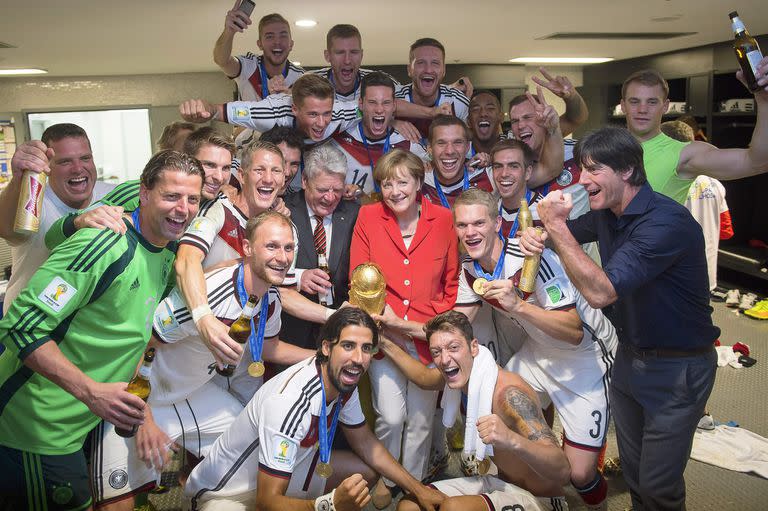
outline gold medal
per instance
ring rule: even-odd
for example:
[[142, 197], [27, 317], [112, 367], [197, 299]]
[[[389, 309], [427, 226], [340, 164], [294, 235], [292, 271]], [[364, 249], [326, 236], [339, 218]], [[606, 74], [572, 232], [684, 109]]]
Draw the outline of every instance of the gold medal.
[[475, 293], [481, 296], [485, 294], [485, 285], [488, 284], [488, 280], [481, 277], [476, 279], [473, 283], [472, 287]]
[[477, 470], [480, 475], [484, 475], [487, 474], [490, 468], [491, 463], [489, 458], [484, 458], [484, 459], [478, 462]]
[[264, 363], [260, 361], [256, 361], [251, 363], [248, 367], [248, 372], [251, 377], [257, 378], [263, 376], [265, 369]]
[[329, 463], [319, 462], [316, 467], [315, 473], [322, 478], [327, 479], [332, 475], [333, 471], [332, 467]]

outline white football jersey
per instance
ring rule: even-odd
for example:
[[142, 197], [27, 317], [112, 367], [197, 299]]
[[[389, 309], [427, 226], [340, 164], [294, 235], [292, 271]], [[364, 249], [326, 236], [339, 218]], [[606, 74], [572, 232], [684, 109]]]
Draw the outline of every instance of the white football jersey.
[[[237, 85], [239, 99], [245, 101], [257, 101], [263, 99], [265, 90], [263, 83], [263, 79], [261, 65], [263, 58], [262, 54], [257, 56], [250, 52], [244, 55], [240, 55], [236, 57], [241, 66], [239, 75], [233, 78]], [[283, 73], [284, 81], [290, 87], [305, 71], [302, 67], [295, 64], [287, 60]], [[266, 72], [264, 69], [264, 74], [266, 77]]]
[[[201, 338], [179, 289], [177, 286], [156, 308], [153, 323], [153, 335], [163, 343], [157, 348], [150, 380], [152, 387], [149, 404], [172, 404], [183, 400], [215, 376], [215, 359]], [[239, 300], [236, 284], [239, 271], [239, 263], [214, 270], [206, 275], [207, 300], [215, 317], [230, 326], [242, 314], [243, 306]], [[281, 306], [279, 291], [273, 286], [268, 290], [269, 307], [264, 336], [265, 342], [276, 342], [281, 326]], [[247, 372], [247, 366], [253, 361], [247, 344], [238, 368]], [[254, 322], [257, 327], [263, 297], [259, 297]], [[262, 379], [252, 378], [257, 389]]]

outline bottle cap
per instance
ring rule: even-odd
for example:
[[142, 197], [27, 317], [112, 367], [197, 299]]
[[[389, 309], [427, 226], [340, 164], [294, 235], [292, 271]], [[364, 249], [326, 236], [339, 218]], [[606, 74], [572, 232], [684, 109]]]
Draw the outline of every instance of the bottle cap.
[[739, 16], [737, 11], [732, 11], [734, 12], [729, 13], [729, 18], [732, 19]]

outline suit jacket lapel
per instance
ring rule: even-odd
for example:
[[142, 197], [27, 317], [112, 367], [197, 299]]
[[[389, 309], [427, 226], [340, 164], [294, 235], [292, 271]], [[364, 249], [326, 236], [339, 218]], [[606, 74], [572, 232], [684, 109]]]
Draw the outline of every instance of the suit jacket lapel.
[[348, 232], [347, 226], [349, 222], [349, 216], [348, 212], [344, 211], [343, 202], [336, 208], [332, 216], [332, 224], [331, 241], [328, 265], [332, 275], [336, 274], [342, 257], [342, 253], [346, 252], [348, 255], [350, 239], [345, 239], [344, 233]]

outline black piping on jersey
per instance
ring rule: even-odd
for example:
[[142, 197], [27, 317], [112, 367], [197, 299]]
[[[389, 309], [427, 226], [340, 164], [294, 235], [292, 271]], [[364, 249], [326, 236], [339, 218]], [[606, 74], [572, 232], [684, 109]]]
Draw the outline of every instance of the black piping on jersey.
[[[316, 375], [305, 384], [299, 397], [294, 403], [286, 416], [280, 429], [280, 432], [292, 438], [296, 431], [304, 414], [309, 410], [310, 402], [311, 398], [321, 390], [321, 384], [319, 375]], [[293, 432], [289, 433], [292, 428]]]
[[[195, 430], [197, 434], [198, 443], [198, 447], [196, 457], [201, 458], [202, 456], [201, 435], [198, 421], [197, 421], [195, 413], [188, 400], [189, 399], [185, 399], [185, 402], [189, 410], [195, 424]], [[182, 431], [182, 437], [184, 434]]]
[[173, 403], [172, 406], [175, 413], [179, 422], [179, 426], [182, 433], [181, 435], [182, 445], [182, 453], [187, 453], [186, 444], [186, 436], [184, 433], [185, 429], [184, 426], [183, 421], [179, 413], [175, 403]]
[[602, 437], [604, 442], [607, 434], [608, 426], [610, 422], [609, 390], [611, 375], [615, 357], [614, 355], [607, 347], [604, 339], [600, 338], [592, 327], [586, 324], [583, 324], [583, 328], [591, 335], [593, 342], [597, 343], [601, 351], [601, 359], [605, 367], [605, 371], [602, 379], [603, 391], [606, 404], [606, 416], [604, 424], [603, 433]]
[[190, 245], [195, 247], [202, 251], [204, 255], [208, 256], [207, 255], [210, 250], [210, 246], [207, 241], [193, 234], [189, 233], [184, 233], [184, 239], [180, 240], [180, 245]]
[[28, 308], [25, 312], [23, 312], [15, 324], [9, 330], [9, 335], [14, 341], [20, 352], [29, 345], [34, 343], [35, 339], [30, 336], [29, 332], [33, 331], [47, 316], [44, 312], [37, 307], [33, 306]]
[[214, 488], [202, 488], [191, 498], [192, 511], [198, 510], [197, 503], [201, 496], [210, 491], [218, 491], [226, 485], [226, 484], [239, 469], [245, 461], [260, 444], [260, 439], [256, 438], [242, 453]]
[[107, 228], [96, 235], [91, 242], [76, 255], [66, 269], [68, 271], [80, 271], [86, 260], [90, 257], [105, 244], [110, 243], [107, 249], [121, 236]]
[[565, 511], [565, 509], [562, 504], [562, 498], [560, 497], [550, 497], [550, 505], [553, 511]]
[[343, 110], [333, 111], [331, 119], [333, 121], [341, 121], [343, 120], [348, 121], [352, 121], [358, 118], [357, 110], [351, 110], [345, 109]]
[[123, 206], [127, 203], [136, 199], [139, 195], [140, 186], [139, 182], [131, 181], [116, 186], [107, 196], [102, 198], [101, 201], [109, 201], [112, 205], [119, 206]]
[[91, 469], [91, 480], [93, 481], [94, 501], [99, 503], [103, 498], [104, 494], [103, 485], [103, 450], [102, 448], [104, 432], [103, 431], [106, 426], [104, 421], [100, 421], [93, 431], [91, 439], [91, 461], [90, 465]]
[[212, 200], [207, 202], [200, 208], [198, 212], [197, 217], [205, 217], [208, 212], [214, 204], [221, 200], [224, 195], [220, 191], [217, 196]]

